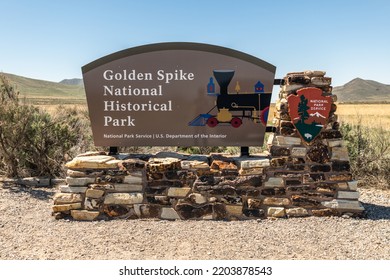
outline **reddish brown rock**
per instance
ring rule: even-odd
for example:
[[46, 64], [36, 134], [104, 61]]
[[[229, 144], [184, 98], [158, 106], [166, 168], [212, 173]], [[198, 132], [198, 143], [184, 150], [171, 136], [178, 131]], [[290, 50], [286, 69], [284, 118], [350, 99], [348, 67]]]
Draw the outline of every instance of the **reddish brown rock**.
[[277, 157], [272, 159], [271, 159], [270, 163], [271, 167], [277, 168], [278, 167], [282, 167], [287, 164], [290, 160], [290, 158], [288, 157]]
[[330, 172], [331, 170], [331, 166], [327, 164], [315, 164], [310, 166], [310, 171], [313, 172]]
[[255, 199], [251, 198], [247, 200], [247, 208], [250, 209], [257, 209], [261, 208], [262, 204], [262, 200], [260, 199]]
[[212, 208], [213, 208], [211, 204], [201, 205], [192, 205], [188, 203], [178, 203], [175, 208], [175, 209], [180, 216], [184, 219], [198, 219], [205, 215], [212, 214], [213, 210]]
[[237, 195], [235, 187], [227, 185], [216, 185], [212, 186], [208, 185], [203, 185], [205, 186], [198, 186], [196, 187], [197, 191], [201, 192], [202, 193], [207, 193], [210, 195]]
[[170, 170], [180, 170], [181, 168], [181, 164], [179, 159], [173, 158], [150, 158], [148, 162], [146, 166], [147, 166], [147, 171], [150, 172], [164, 172]]
[[318, 163], [325, 163], [329, 161], [330, 157], [330, 153], [327, 146], [321, 143], [317, 143], [311, 147], [310, 148], [307, 153], [307, 157], [310, 161]]
[[285, 195], [286, 191], [284, 188], [266, 188], [261, 191], [261, 195], [267, 196], [278, 195]]
[[119, 163], [119, 168], [122, 170], [130, 171], [134, 171], [142, 169], [144, 169], [146, 162], [138, 159], [126, 159], [128, 160], [121, 161], [120, 165]]
[[311, 210], [311, 211], [314, 216], [322, 216], [320, 217], [327, 216], [331, 216], [335, 214], [335, 213], [336, 212], [331, 209], [322, 209], [314, 210], [315, 209]]
[[293, 195], [291, 196], [292, 200], [292, 204], [297, 206], [306, 207], [313, 207], [321, 205], [321, 202], [317, 200], [307, 197], [300, 195]]
[[232, 162], [228, 162], [219, 160], [214, 160], [211, 165], [210, 167], [211, 169], [220, 170], [237, 170], [237, 166]]
[[288, 148], [277, 146], [272, 146], [270, 150], [271, 155], [274, 156], [290, 156], [290, 150]]
[[325, 130], [321, 132], [321, 138], [324, 139], [338, 139], [342, 138], [341, 132], [339, 130], [335, 130], [331, 129], [333, 130]]
[[352, 174], [350, 173], [336, 173], [334, 174], [327, 174], [328, 180], [333, 181], [352, 181]]
[[138, 218], [133, 208], [133, 207], [128, 206], [124, 205], [104, 205], [103, 210], [106, 215], [112, 218], [116, 218], [125, 219], [129, 218], [130, 219], [134, 219]]
[[350, 165], [349, 161], [339, 161], [335, 160], [337, 161], [332, 161], [332, 170], [337, 172], [350, 171]]

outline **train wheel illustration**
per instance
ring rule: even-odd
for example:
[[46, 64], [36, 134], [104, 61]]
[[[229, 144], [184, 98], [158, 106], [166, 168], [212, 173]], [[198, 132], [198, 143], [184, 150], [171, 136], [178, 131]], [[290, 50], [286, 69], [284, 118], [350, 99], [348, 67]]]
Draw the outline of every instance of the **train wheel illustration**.
[[231, 122], [230, 122], [233, 127], [236, 128], [240, 127], [242, 124], [242, 120], [239, 118], [236, 117], [232, 119]]
[[213, 117], [212, 117], [207, 120], [207, 124], [209, 127], [213, 127], [217, 126], [219, 122], [218, 122], [217, 118]]
[[269, 109], [271, 108], [267, 107], [261, 112], [260, 118], [261, 122], [262, 122], [262, 124], [266, 126], [267, 125], [267, 121], [269, 112]]

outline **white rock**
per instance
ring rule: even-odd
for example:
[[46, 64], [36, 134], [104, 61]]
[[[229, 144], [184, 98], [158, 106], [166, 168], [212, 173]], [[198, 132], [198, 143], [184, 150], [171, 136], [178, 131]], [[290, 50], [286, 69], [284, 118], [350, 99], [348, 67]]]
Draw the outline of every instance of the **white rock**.
[[351, 182], [347, 182], [349, 190], [354, 191], [358, 190], [357, 189], [358, 181], [349, 181]]
[[71, 186], [64, 185], [60, 186], [60, 191], [64, 193], [85, 193], [88, 188], [87, 186]]
[[328, 146], [333, 148], [334, 147], [342, 147], [343, 145], [343, 140], [341, 139], [327, 139], [326, 141]]
[[338, 191], [337, 196], [338, 199], [358, 199], [359, 197], [359, 192], [353, 191], [350, 192], [346, 191]]
[[305, 208], [299, 207], [295, 208], [286, 209], [286, 213], [288, 217], [302, 217], [307, 216], [309, 215], [308, 211]]
[[322, 205], [328, 208], [336, 209], [341, 210], [353, 210], [362, 211], [365, 209], [364, 208], [359, 201], [355, 200], [348, 200], [334, 199], [331, 201], [325, 201], [321, 202]]
[[270, 163], [269, 159], [254, 159], [252, 160], [246, 160], [238, 161], [238, 166], [242, 169], [249, 169], [254, 168], [269, 167], [270, 165]]
[[291, 156], [296, 157], [305, 157], [307, 152], [307, 149], [304, 147], [295, 147], [291, 148]]
[[104, 190], [96, 189], [88, 189], [86, 192], [86, 197], [93, 198], [100, 198], [104, 195], [105, 191]]
[[331, 160], [338, 160], [345, 161], [349, 161], [349, 158], [348, 151], [347, 147], [333, 147], [332, 149], [332, 153]]
[[66, 181], [68, 185], [73, 186], [84, 186], [95, 182], [95, 178], [89, 177], [76, 178], [72, 177], [66, 177]]
[[142, 184], [143, 182], [143, 178], [141, 177], [129, 176], [125, 176], [124, 179], [123, 183], [132, 184]]
[[267, 211], [267, 216], [269, 217], [273, 217], [280, 218], [285, 216], [286, 215], [285, 210], [285, 208], [281, 207], [269, 207]]
[[284, 182], [283, 178], [275, 177], [270, 177], [267, 182], [264, 183], [264, 186], [267, 187], [280, 187], [284, 186]]
[[191, 190], [191, 188], [179, 188], [172, 187], [168, 188], [167, 196], [171, 197], [182, 198], [186, 197], [190, 192]]
[[172, 208], [163, 207], [161, 212], [160, 217], [161, 219], [172, 220], [176, 220], [181, 219], [180, 217], [174, 209]]
[[141, 192], [143, 188], [142, 182], [140, 185], [140, 183], [136, 184], [132, 184], [118, 183], [119, 184], [115, 184], [114, 187], [112, 191], [119, 192]]
[[279, 145], [301, 145], [302, 141], [301, 138], [297, 137], [281, 136], [276, 136], [277, 141]]
[[193, 202], [197, 204], [203, 204], [208, 202], [208, 201], [207, 197], [203, 196], [203, 195], [198, 193], [194, 193], [189, 195], [189, 199]]
[[121, 204], [126, 205], [135, 204], [139, 204], [143, 202], [143, 197], [142, 193], [110, 193], [106, 195], [104, 200], [104, 204]]
[[75, 209], [81, 209], [82, 205], [81, 203], [71, 203], [73, 204], [69, 204], [53, 205], [52, 208], [53, 212], [63, 212]]

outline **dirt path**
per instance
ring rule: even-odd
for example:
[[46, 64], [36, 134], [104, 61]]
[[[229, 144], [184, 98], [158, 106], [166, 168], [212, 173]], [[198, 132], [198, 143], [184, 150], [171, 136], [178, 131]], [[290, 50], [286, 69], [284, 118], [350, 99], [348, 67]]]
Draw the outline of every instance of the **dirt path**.
[[390, 259], [390, 191], [361, 189], [361, 200], [367, 210], [367, 219], [356, 219], [337, 217], [322, 218], [316, 217], [271, 220], [226, 222], [218, 221], [182, 221], [130, 220], [83, 222], [64, 220], [55, 220], [51, 215], [52, 197], [57, 189], [39, 188], [4, 188], [0, 186], [0, 259], [145, 259], [149, 260], [154, 259]]

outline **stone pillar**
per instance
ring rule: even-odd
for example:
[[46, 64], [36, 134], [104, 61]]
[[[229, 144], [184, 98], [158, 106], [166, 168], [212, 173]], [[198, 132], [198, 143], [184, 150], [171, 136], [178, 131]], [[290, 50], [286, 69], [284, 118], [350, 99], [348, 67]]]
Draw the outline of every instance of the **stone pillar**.
[[[291, 200], [291, 204], [284, 206], [286, 216], [294, 216], [303, 214], [319, 216], [326, 215], [336, 215], [347, 213], [354, 215], [360, 215], [364, 209], [358, 200], [357, 182], [353, 180], [351, 172], [347, 148], [344, 144], [337, 120], [336, 109], [337, 96], [332, 94], [331, 78], [325, 76], [325, 71], [307, 71], [288, 73], [284, 78], [284, 82], [280, 90], [273, 121], [276, 131], [269, 137], [268, 146], [271, 158], [270, 167], [267, 172], [267, 179], [271, 187], [278, 183], [277, 187], [285, 190], [285, 197]], [[282, 209], [268, 209], [269, 215], [283, 215]]]

